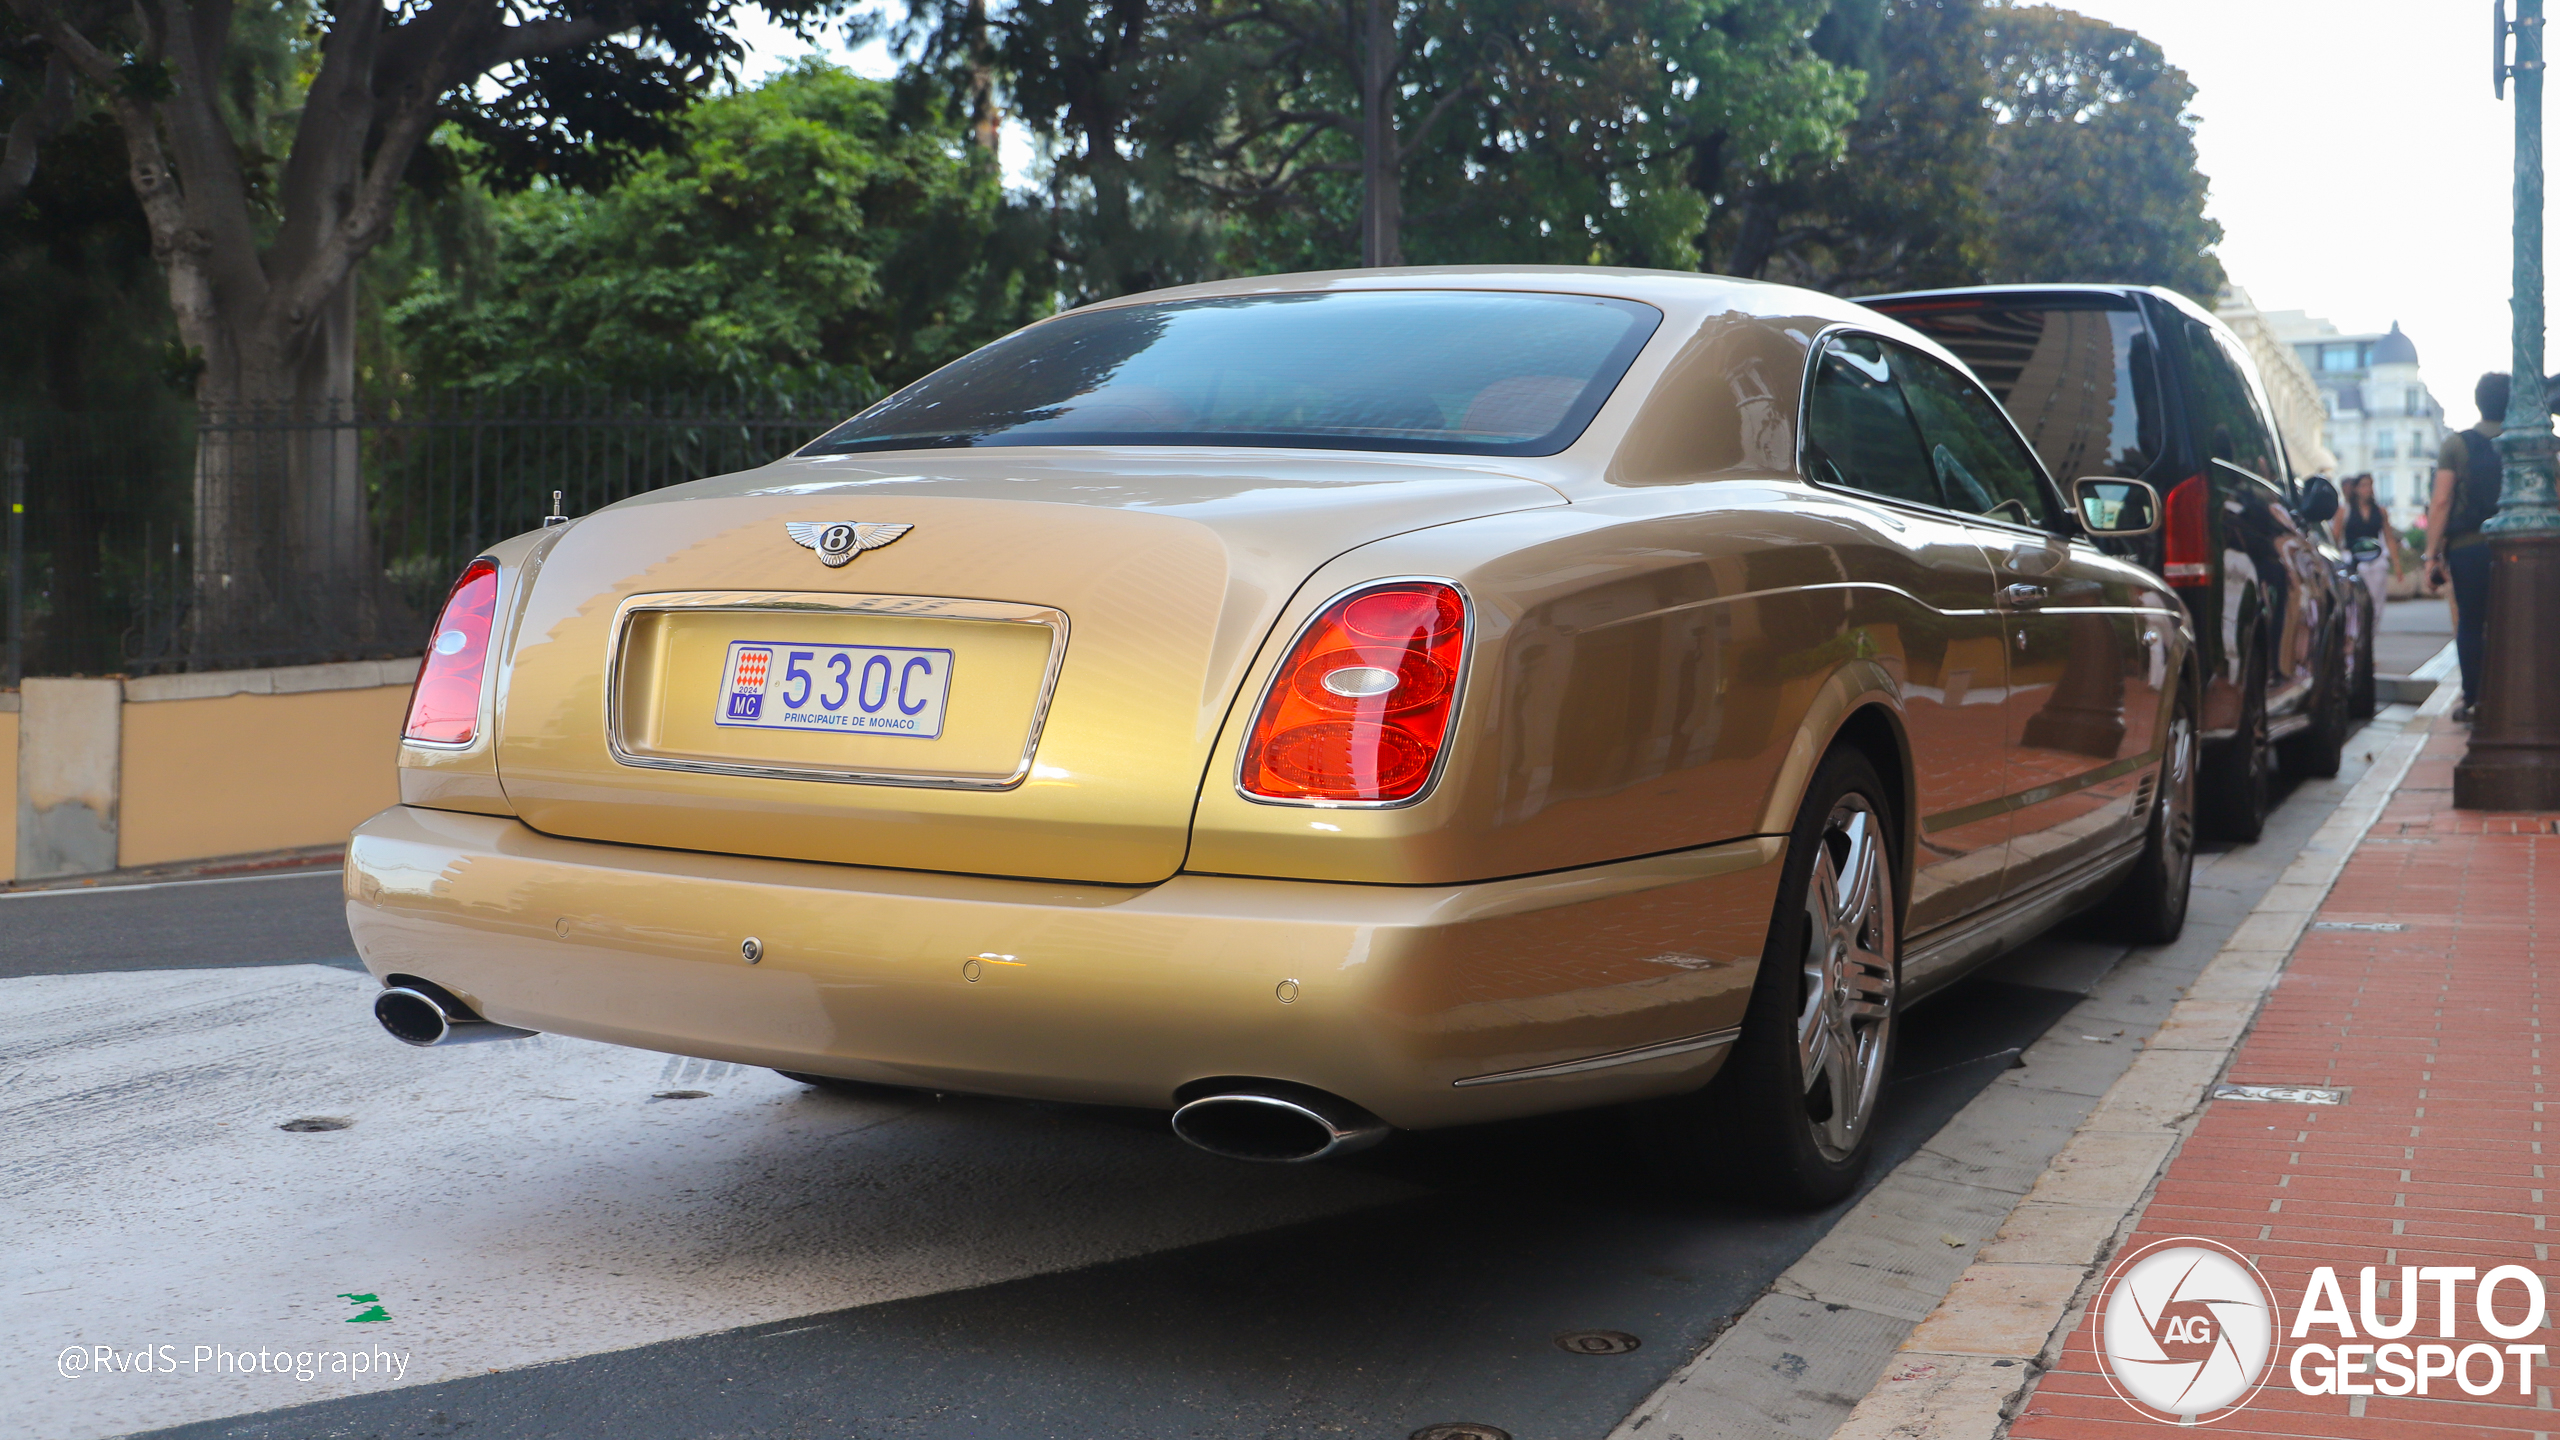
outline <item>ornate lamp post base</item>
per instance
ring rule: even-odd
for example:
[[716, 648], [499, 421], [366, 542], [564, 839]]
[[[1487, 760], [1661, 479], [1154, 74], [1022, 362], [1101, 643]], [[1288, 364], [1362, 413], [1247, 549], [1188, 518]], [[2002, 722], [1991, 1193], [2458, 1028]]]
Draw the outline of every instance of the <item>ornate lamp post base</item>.
[[2454, 805], [2461, 810], [2560, 810], [2560, 531], [2508, 532], [2490, 534], [2489, 632], [2484, 647], [2482, 688], [2468, 752], [2454, 770]]
[[[2503, 0], [2497, 10], [2498, 83], [2516, 82], [2511, 392], [2502, 435], [2503, 482], [2498, 510], [2480, 526], [2492, 558], [2474, 728], [2468, 752], [2455, 768], [2454, 803], [2459, 809], [2560, 810], [2560, 644], [2560, 494], [2555, 494], [2553, 424], [2544, 385], [2543, 167], [2542, 162], [2543, 0], [2518, 0], [2516, 21], [2505, 22]], [[2504, 63], [2508, 37], [2514, 39], [2514, 64]]]

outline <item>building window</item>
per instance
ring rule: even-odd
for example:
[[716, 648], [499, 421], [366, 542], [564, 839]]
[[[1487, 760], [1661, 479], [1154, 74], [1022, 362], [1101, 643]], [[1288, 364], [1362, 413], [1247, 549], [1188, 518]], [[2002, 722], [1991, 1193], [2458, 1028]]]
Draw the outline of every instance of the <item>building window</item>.
[[2377, 432], [2375, 439], [2374, 455], [2378, 458], [2397, 458], [2397, 431], [2385, 429]]
[[2356, 347], [2352, 345], [2329, 345], [2321, 348], [2321, 368], [2326, 371], [2344, 372], [2356, 369]]
[[2413, 385], [2406, 388], [2404, 403], [2404, 413], [2411, 415], [2423, 415], [2427, 414], [2426, 393], [2422, 386]]

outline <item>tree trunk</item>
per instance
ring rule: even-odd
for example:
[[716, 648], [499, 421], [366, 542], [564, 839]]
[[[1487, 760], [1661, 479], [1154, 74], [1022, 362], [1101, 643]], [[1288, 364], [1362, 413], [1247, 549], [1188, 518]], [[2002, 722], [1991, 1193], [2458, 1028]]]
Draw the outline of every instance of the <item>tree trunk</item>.
[[1000, 114], [995, 101], [995, 54], [988, 36], [986, 0], [969, 0], [964, 17], [964, 37], [967, 81], [970, 100], [970, 132], [972, 145], [991, 159], [997, 157], [1000, 138]]
[[353, 653], [407, 643], [410, 619], [389, 603], [375, 551], [360, 466], [354, 283], [351, 276], [321, 301], [309, 330], [288, 347], [265, 342], [250, 326], [224, 325], [217, 344], [230, 363], [208, 365], [198, 382], [199, 434], [195, 479], [196, 583], [193, 648], [199, 668], [261, 663], [293, 652]]
[[1364, 0], [1363, 72], [1360, 78], [1363, 202], [1361, 232], [1362, 265], [1370, 267], [1402, 265], [1400, 161], [1395, 109], [1398, 48], [1395, 0]]
[[1743, 202], [1736, 241], [1730, 256], [1726, 273], [1743, 278], [1759, 278], [1772, 257], [1780, 217], [1779, 206], [1774, 200], [1755, 189]]

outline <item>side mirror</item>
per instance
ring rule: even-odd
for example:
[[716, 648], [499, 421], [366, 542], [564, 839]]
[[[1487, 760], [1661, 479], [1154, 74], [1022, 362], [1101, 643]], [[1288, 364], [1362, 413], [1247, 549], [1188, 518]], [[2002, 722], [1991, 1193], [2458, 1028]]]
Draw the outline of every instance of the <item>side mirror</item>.
[[2157, 490], [2145, 481], [2103, 477], [2084, 477], [2071, 482], [2075, 507], [2083, 528], [2093, 537], [2118, 539], [2131, 538], [2152, 533], [2161, 526], [2164, 505]]
[[2340, 507], [2339, 493], [2334, 483], [2324, 476], [2316, 476], [2304, 483], [2296, 509], [2299, 516], [2306, 523], [2315, 526], [2323, 524], [2335, 516]]

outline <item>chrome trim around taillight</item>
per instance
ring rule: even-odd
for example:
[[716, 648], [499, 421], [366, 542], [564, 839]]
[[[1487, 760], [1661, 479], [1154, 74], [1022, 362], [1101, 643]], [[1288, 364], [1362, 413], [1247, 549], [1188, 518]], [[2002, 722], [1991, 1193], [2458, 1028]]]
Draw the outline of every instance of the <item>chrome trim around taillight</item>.
[[[1471, 594], [1463, 584], [1451, 577], [1416, 574], [1374, 578], [1343, 588], [1312, 609], [1278, 652], [1272, 671], [1266, 676], [1257, 703], [1245, 714], [1231, 782], [1237, 794], [1250, 803], [1301, 808], [1387, 810], [1417, 805], [1432, 794], [1446, 767], [1455, 742], [1473, 662], [1476, 638], [1476, 613]], [[1462, 608], [1460, 664], [1452, 685], [1449, 717], [1428, 775], [1413, 795], [1401, 799], [1372, 801], [1308, 799], [1267, 796], [1250, 790], [1244, 783], [1252, 739], [1266, 709], [1272, 704], [1285, 668], [1311, 630], [1329, 613], [1352, 598], [1371, 590], [1418, 583], [1446, 586], [1458, 595]]]

